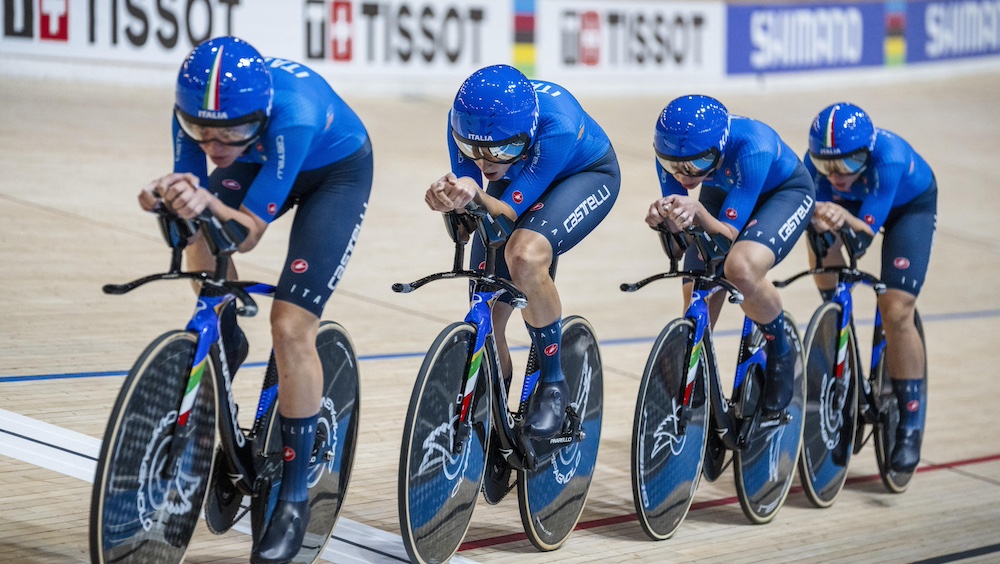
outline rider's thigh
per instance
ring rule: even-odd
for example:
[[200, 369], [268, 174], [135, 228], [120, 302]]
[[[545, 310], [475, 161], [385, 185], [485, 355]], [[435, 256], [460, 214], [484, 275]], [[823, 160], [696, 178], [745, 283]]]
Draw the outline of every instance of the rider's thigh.
[[724, 276], [744, 292], [765, 282], [766, 273], [774, 266], [775, 256], [769, 247], [751, 240], [738, 240], [732, 247], [727, 255], [724, 268]]

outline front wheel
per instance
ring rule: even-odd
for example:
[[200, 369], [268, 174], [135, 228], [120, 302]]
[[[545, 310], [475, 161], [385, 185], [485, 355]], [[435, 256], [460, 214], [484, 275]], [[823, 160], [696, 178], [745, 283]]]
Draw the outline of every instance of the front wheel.
[[[757, 416], [747, 437], [746, 446], [735, 454], [735, 474], [737, 494], [744, 514], [752, 523], [759, 524], [770, 522], [784, 503], [793, 480], [802, 440], [806, 385], [802, 345], [794, 319], [786, 312], [784, 325], [788, 339], [796, 351], [796, 358], [793, 396], [787, 410], [788, 421], [775, 425], [767, 425]], [[759, 384], [763, 382], [763, 366], [753, 366], [746, 379]], [[763, 334], [756, 327], [751, 336], [753, 350], [763, 345]]]
[[[353, 344], [346, 330], [340, 325], [331, 321], [322, 321], [317, 333], [316, 346], [323, 372], [323, 391], [313, 450], [311, 454], [308, 478], [310, 517], [300, 550], [291, 562], [300, 564], [316, 562], [331, 537], [341, 510], [353, 466], [360, 414], [359, 367]], [[275, 503], [280, 485], [283, 450], [278, 402], [273, 402], [264, 420], [266, 443], [263, 449], [267, 456], [261, 467], [261, 474], [268, 484], [252, 502], [256, 510], [252, 511], [255, 542], [260, 539]]]
[[[875, 450], [881, 479], [887, 490], [893, 493], [903, 493], [907, 488], [915, 472], [897, 472], [891, 468], [891, 455], [895, 444], [896, 432], [899, 422], [899, 406], [892, 388], [891, 375], [886, 364], [886, 357], [883, 349], [880, 359], [871, 376], [873, 389], [880, 397], [879, 421], [875, 434]], [[924, 375], [925, 381], [924, 394], [920, 401], [926, 407], [927, 377], [927, 361], [925, 337], [919, 313], [915, 312], [914, 321], [921, 340], [924, 357]]]
[[404, 425], [399, 464], [398, 505], [402, 540], [411, 561], [421, 563], [445, 562], [457, 551], [467, 532], [484, 476], [490, 418], [491, 387], [486, 374], [481, 374], [469, 406], [471, 427], [460, 428], [458, 406], [468, 379], [475, 376], [474, 370], [480, 370], [481, 357], [475, 355], [476, 328], [467, 323], [454, 323], [444, 330], [429, 349], [416, 379]]
[[[843, 309], [839, 304], [825, 301], [815, 313], [808, 327], [805, 340], [806, 368], [806, 397], [803, 442], [798, 467], [804, 492], [811, 503], [817, 507], [824, 508], [832, 505], [845, 483], [858, 419], [857, 392], [858, 363], [856, 355], [855, 334], [850, 324], [841, 330]], [[838, 371], [838, 357], [844, 355], [843, 364]]]
[[580, 418], [584, 438], [564, 446], [556, 445], [536, 446], [540, 461], [535, 470], [524, 470], [518, 481], [518, 497], [522, 523], [529, 540], [539, 550], [550, 551], [561, 547], [576, 525], [585, 506], [595, 469], [602, 424], [603, 400], [603, 374], [601, 356], [597, 339], [588, 321], [578, 316], [570, 316], [563, 320], [561, 364], [570, 393], [571, 405]]
[[[663, 540], [673, 535], [687, 514], [697, 489], [708, 431], [709, 405], [707, 401], [708, 372], [706, 356], [701, 352], [689, 363], [688, 355], [694, 327], [689, 319], [676, 319], [666, 326], [654, 343], [639, 386], [632, 435], [631, 467], [633, 499], [640, 524], [647, 535], [654, 540]], [[691, 369], [696, 371], [692, 380], [687, 382]]]
[[[210, 480], [216, 428], [216, 398], [214, 366], [208, 361], [194, 365], [197, 337], [191, 332], [175, 331], [164, 334], [146, 348], [126, 377], [108, 422], [98, 461], [92, 493], [90, 520], [90, 550], [93, 563], [174, 563], [182, 561], [199, 518]], [[198, 384], [190, 413], [179, 416], [185, 423], [178, 429], [179, 409], [188, 384]], [[176, 440], [186, 441], [178, 454], [170, 452]]]

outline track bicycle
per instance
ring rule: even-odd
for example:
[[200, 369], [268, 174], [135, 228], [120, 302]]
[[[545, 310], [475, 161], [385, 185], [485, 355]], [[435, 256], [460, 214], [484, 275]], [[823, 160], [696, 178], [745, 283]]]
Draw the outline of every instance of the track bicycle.
[[[536, 353], [532, 348], [517, 411], [508, 410], [508, 389], [500, 366], [492, 319], [492, 307], [505, 292], [511, 294], [514, 308], [527, 306], [526, 296], [509, 281], [495, 276], [496, 254], [512, 230], [507, 218], [492, 218], [483, 207], [471, 203], [463, 213], [444, 213], [446, 226], [455, 244], [453, 270], [430, 275], [408, 284], [394, 284], [393, 291], [409, 293], [432, 281], [457, 278], [470, 280], [471, 309], [463, 322], [452, 323], [439, 334], [427, 352], [415, 382], [404, 425], [399, 466], [398, 499], [402, 536], [408, 556], [415, 562], [444, 562], [456, 552], [467, 533], [480, 489], [489, 503], [496, 503], [515, 486], [508, 485], [506, 465], [517, 472], [516, 485], [523, 528], [534, 547], [544, 551], [557, 549], [565, 542], [581, 516], [593, 477], [601, 431], [603, 399], [603, 376], [599, 344], [589, 323], [579, 315], [564, 318], [562, 328], [562, 365], [571, 397], [563, 429], [551, 438], [539, 440], [527, 438], [520, 429], [528, 398], [538, 380]], [[462, 270], [467, 237], [475, 232], [488, 249], [485, 263], [475, 270]], [[498, 489], [484, 486], [488, 456], [503, 479]]]
[[[812, 317], [806, 332], [805, 345], [807, 390], [804, 437], [798, 472], [806, 495], [813, 505], [823, 508], [832, 505], [845, 483], [851, 456], [860, 452], [865, 443], [874, 435], [875, 450], [881, 481], [890, 492], [901, 493], [907, 488], [914, 472], [899, 472], [892, 469], [890, 461], [899, 419], [899, 410], [885, 359], [885, 336], [880, 312], [876, 306], [870, 371], [868, 377], [864, 376], [853, 313], [852, 289], [857, 284], [869, 285], [880, 296], [887, 288], [876, 276], [856, 268], [861, 253], [857, 234], [847, 225], [839, 231], [848, 258], [846, 266], [822, 266], [822, 261], [834, 241], [832, 233], [819, 234], [810, 229], [807, 236], [819, 266], [774, 284], [780, 289], [807, 275], [837, 274], [837, 286], [832, 299], [821, 304]], [[923, 344], [924, 336], [919, 313], [915, 312], [915, 323]]]
[[[226, 351], [231, 345], [220, 336], [219, 312], [235, 299], [239, 316], [253, 317], [259, 309], [251, 295], [273, 296], [274, 286], [225, 278], [231, 255], [247, 232], [235, 222], [222, 223], [206, 213], [195, 220], [181, 219], [159, 208], [160, 229], [172, 251], [169, 272], [150, 275], [125, 284], [103, 286], [104, 293], [120, 295], [157, 280], [192, 280], [201, 286], [194, 314], [184, 330], [169, 331], [154, 340], [141, 354], [126, 377], [109, 418], [97, 464], [91, 502], [89, 539], [92, 562], [177, 563], [183, 559], [204, 505], [207, 527], [217, 535], [226, 532], [249, 510], [254, 546], [260, 540], [275, 504], [281, 478], [283, 447], [277, 408], [278, 375], [272, 352], [251, 429], [239, 427]], [[359, 386], [357, 357], [347, 332], [337, 323], [322, 321], [315, 341], [323, 369], [323, 399], [309, 473], [311, 517], [302, 546], [293, 562], [314, 562], [323, 551], [339, 516], [353, 464], [359, 421]], [[216, 272], [181, 272], [182, 249], [199, 230], [216, 258]], [[249, 496], [249, 507], [243, 507], [244, 496]]]
[[[753, 321], [744, 316], [732, 394], [728, 398], [723, 394], [710, 317], [709, 299], [718, 291], [728, 292], [728, 301], [738, 305], [744, 298], [733, 284], [721, 276], [720, 267], [732, 243], [722, 235], [712, 236], [696, 225], [687, 228], [681, 233], [672, 233], [662, 224], [658, 230], [671, 266], [668, 271], [619, 288], [631, 293], [658, 279], [681, 278], [694, 281], [690, 303], [683, 316], [668, 323], [655, 341], [640, 382], [634, 418], [631, 457], [633, 499], [641, 527], [650, 538], [661, 541], [673, 535], [687, 514], [701, 477], [714, 482], [734, 460], [735, 485], [742, 511], [753, 524], [771, 522], [783, 504], [792, 483], [802, 435], [805, 388], [801, 343], [794, 320], [784, 311], [787, 336], [797, 353], [792, 402], [780, 413], [766, 412], [760, 404], [765, 381], [766, 354], [763, 334]], [[705, 272], [680, 271], [679, 263], [691, 243], [705, 261]]]

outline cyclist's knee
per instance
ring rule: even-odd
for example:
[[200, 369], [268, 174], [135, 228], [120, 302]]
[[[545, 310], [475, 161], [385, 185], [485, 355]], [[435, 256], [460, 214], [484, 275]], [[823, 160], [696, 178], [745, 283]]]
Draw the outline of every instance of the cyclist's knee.
[[504, 257], [515, 283], [543, 275], [548, 276], [548, 270], [552, 260], [552, 249], [547, 239], [537, 233], [524, 230], [519, 230], [512, 235], [505, 248]]
[[905, 291], [890, 289], [878, 299], [883, 325], [887, 331], [902, 331], [914, 326], [914, 317], [916, 297]]
[[275, 301], [270, 320], [271, 324], [272, 337], [275, 349], [288, 349], [298, 347], [313, 348], [318, 328], [318, 318], [310, 312], [299, 307], [285, 302]]
[[733, 283], [745, 294], [753, 294], [757, 288], [766, 282], [765, 277], [769, 268], [769, 264], [763, 264], [752, 255], [745, 253], [730, 253], [725, 260], [724, 277]]

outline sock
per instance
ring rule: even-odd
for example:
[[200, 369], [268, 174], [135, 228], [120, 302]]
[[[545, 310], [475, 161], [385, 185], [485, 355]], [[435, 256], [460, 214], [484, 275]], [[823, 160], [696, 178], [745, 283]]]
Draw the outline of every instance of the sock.
[[922, 400], [925, 383], [925, 379], [910, 379], [904, 380], [892, 379], [892, 385], [899, 407], [900, 427], [912, 430], [923, 430], [926, 410]]
[[560, 352], [561, 338], [561, 317], [554, 322], [542, 328], [535, 328], [525, 323], [530, 335], [538, 356], [541, 382], [561, 382], [564, 378], [561, 368]]
[[301, 418], [287, 418], [281, 415], [281, 430], [284, 447], [284, 459], [279, 498], [286, 501], [299, 502], [308, 500], [308, 471], [316, 434], [316, 426], [319, 413], [311, 417]]
[[819, 293], [823, 301], [832, 301], [833, 297], [836, 293], [836, 289], [830, 289], [826, 290], [822, 289], [819, 289]]
[[785, 355], [791, 347], [785, 329], [785, 324], [783, 315], [779, 314], [775, 319], [768, 323], [764, 324], [758, 323], [758, 324], [768, 342], [768, 352], [778, 355]]

